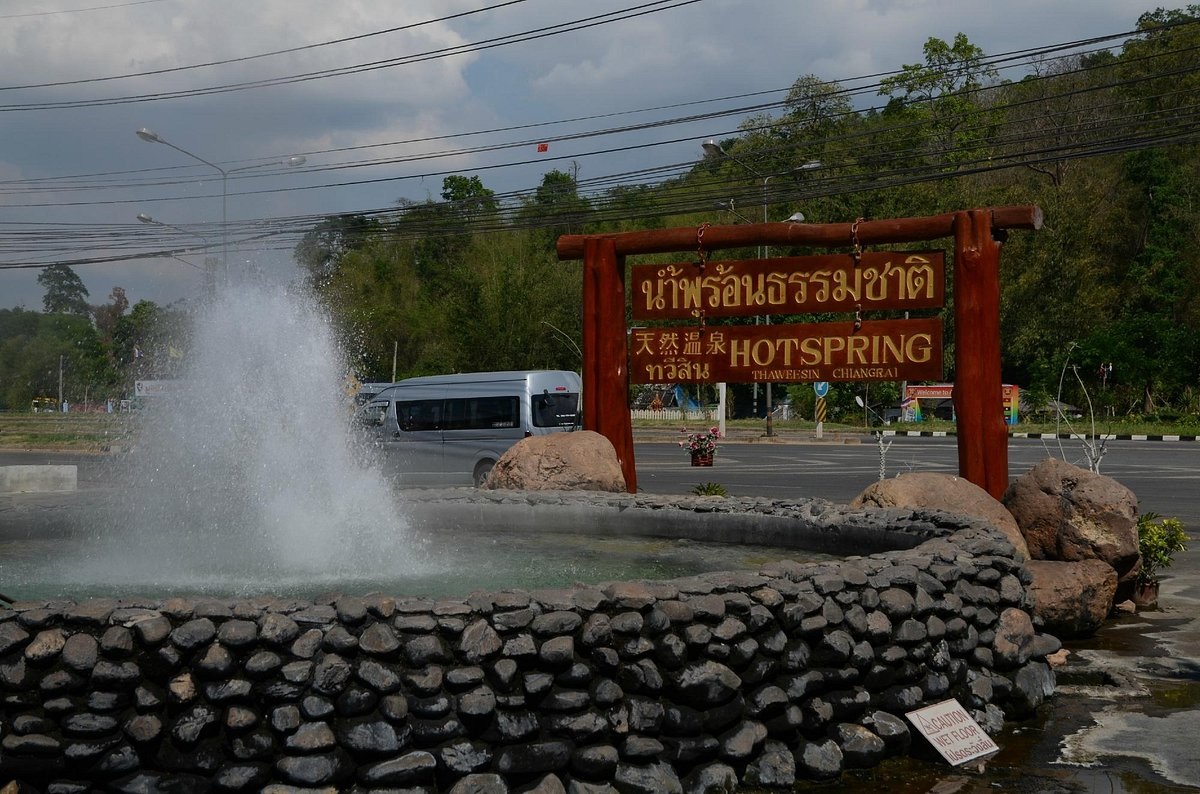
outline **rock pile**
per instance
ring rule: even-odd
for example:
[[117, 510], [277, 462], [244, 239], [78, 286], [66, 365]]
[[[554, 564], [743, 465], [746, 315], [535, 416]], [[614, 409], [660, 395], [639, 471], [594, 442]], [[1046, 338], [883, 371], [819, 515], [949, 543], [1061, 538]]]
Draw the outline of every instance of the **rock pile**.
[[1080, 637], [1093, 635], [1113, 609], [1114, 601], [1128, 598], [1139, 569], [1136, 496], [1127, 488], [1111, 478], [1053, 459], [1046, 459], [1011, 484], [1000, 503], [981, 488], [958, 476], [930, 472], [908, 473], [870, 485], [851, 502], [851, 506], [914, 507], [945, 510], [982, 519], [1003, 532], [1021, 557], [1028, 557], [1032, 581], [1033, 614], [1046, 631], [1061, 637]]
[[1140, 565], [1137, 524], [1138, 501], [1130, 490], [1113, 479], [1055, 459], [1045, 459], [1013, 483], [1004, 494], [1003, 503], [1016, 520], [1029, 546], [1034, 577], [1034, 613], [1049, 631], [1066, 638], [1093, 635], [1111, 611], [1116, 598], [1127, 599]]
[[997, 729], [1006, 715], [1027, 715], [1053, 691], [1053, 676], [1043, 658], [1060, 647], [1055, 638], [1036, 633], [1028, 612], [1029, 571], [1002, 534], [980, 521], [937, 513], [890, 510], [887, 518], [912, 548], [826, 563], [773, 562], [758, 570], [709, 574], [669, 581], [619, 582], [557, 590], [476, 593], [461, 599], [341, 595], [309, 602], [272, 598], [145, 601], [27, 602], [0, 611], [0, 776], [56, 792], [173, 790], [347, 790], [650, 792], [727, 791], [736, 784], [788, 789], [798, 779], [826, 779], [907, 751], [912, 742], [904, 712], [954, 696], [989, 730]]

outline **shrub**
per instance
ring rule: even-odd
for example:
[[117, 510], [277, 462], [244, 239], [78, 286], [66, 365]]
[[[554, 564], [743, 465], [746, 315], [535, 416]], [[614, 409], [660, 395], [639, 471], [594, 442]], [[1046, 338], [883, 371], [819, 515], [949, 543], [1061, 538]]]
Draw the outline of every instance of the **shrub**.
[[1137, 576], [1137, 582], [1144, 584], [1151, 584], [1159, 581], [1161, 570], [1172, 566], [1174, 553], [1186, 550], [1187, 535], [1181, 522], [1176, 518], [1160, 518], [1157, 513], [1149, 512], [1140, 516], [1138, 520], [1139, 549], [1141, 556], [1141, 567]]

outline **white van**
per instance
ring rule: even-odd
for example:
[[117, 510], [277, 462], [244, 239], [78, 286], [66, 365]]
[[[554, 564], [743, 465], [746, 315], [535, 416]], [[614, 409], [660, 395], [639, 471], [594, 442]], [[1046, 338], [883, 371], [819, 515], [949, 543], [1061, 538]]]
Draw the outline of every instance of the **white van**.
[[407, 484], [482, 484], [500, 456], [516, 442], [527, 436], [574, 430], [580, 426], [581, 377], [575, 372], [543, 370], [469, 373], [411, 378], [398, 382], [381, 391], [355, 414], [355, 424], [383, 451], [385, 464]]

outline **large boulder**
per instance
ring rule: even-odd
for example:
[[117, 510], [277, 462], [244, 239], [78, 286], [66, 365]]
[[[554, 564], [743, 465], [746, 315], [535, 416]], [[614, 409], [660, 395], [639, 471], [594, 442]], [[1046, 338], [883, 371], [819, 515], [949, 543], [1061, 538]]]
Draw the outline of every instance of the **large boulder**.
[[1033, 579], [1030, 591], [1033, 601], [1033, 615], [1041, 620], [1044, 630], [1057, 636], [1066, 638], [1090, 636], [1099, 628], [1109, 613], [1117, 586], [1116, 572], [1102, 560], [1090, 559], [1077, 562], [1034, 560], [1027, 563]]
[[901, 474], [894, 478], [879, 481], [867, 487], [851, 502], [851, 506], [902, 507], [935, 509], [982, 519], [1003, 532], [1020, 554], [1029, 557], [1029, 550], [1016, 521], [1005, 507], [979, 486], [961, 477], [937, 472], [914, 472]]
[[1033, 559], [1075, 562], [1092, 559], [1102, 560], [1114, 569], [1119, 583], [1130, 581], [1135, 577], [1140, 563], [1137, 524], [1137, 499], [1133, 492], [1113, 479], [1055, 459], [1045, 459], [1010, 485], [1002, 500], [1019, 525]]
[[622, 492], [626, 490], [626, 484], [614, 447], [605, 436], [591, 431], [553, 433], [527, 437], [510, 448], [496, 463], [483, 486], [490, 489], [539, 490], [584, 490]]

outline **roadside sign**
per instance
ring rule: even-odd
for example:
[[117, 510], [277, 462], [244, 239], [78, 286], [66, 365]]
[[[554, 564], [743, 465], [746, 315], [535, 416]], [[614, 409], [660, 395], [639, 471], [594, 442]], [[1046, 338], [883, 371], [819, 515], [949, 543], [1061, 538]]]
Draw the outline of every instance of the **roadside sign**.
[[858, 254], [832, 254], [750, 260], [714, 260], [632, 266], [632, 316], [635, 320], [832, 312], [852, 312], [873, 309], [939, 308], [945, 304], [944, 252], [934, 250], [917, 252], [863, 251]]
[[866, 321], [762, 325], [710, 325], [633, 328], [629, 334], [630, 354], [629, 378], [631, 383], [709, 383], [724, 382], [795, 383], [825, 381], [881, 381], [940, 379], [942, 371], [942, 325], [939, 317]]
[[826, 381], [819, 381], [813, 383], [814, 392], [818, 398], [823, 398], [827, 396], [831, 385]]
[[181, 391], [183, 387], [183, 381], [179, 380], [135, 380], [135, 397], [155, 397], [162, 396]]
[[955, 766], [998, 751], [998, 747], [956, 699], [950, 699], [927, 707], [906, 713], [907, 718], [918, 730], [951, 765]]

